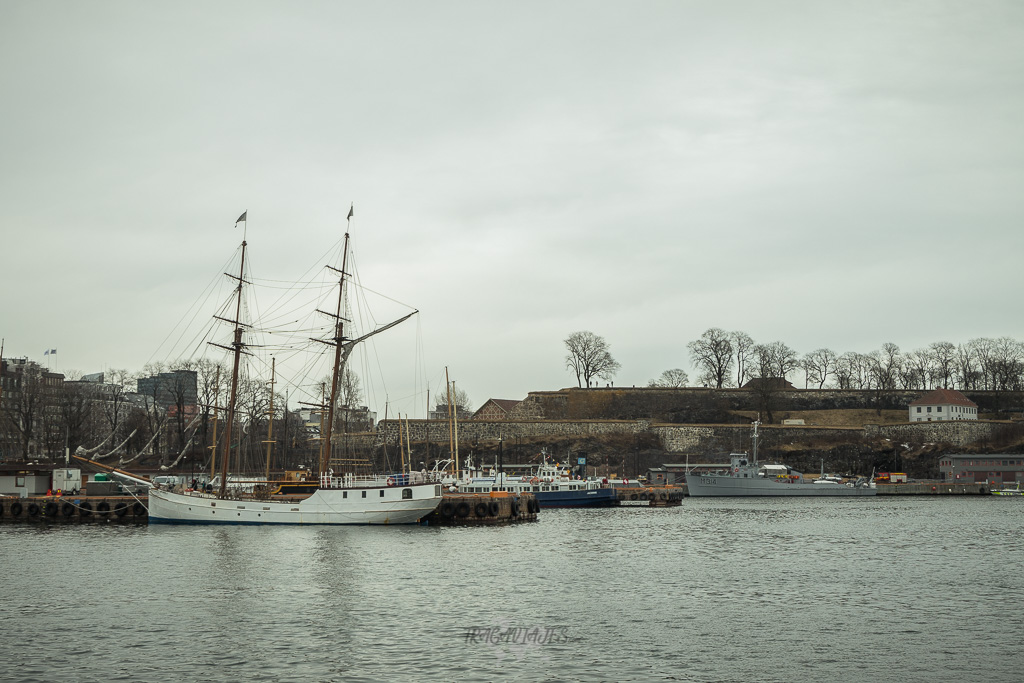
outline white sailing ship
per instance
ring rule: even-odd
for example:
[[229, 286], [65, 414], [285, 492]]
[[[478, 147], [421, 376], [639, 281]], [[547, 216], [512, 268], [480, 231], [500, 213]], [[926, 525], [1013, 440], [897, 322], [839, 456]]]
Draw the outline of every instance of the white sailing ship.
[[215, 490], [169, 490], [155, 485], [149, 492], [149, 522], [154, 523], [216, 524], [413, 524], [421, 521], [437, 507], [441, 500], [441, 484], [423, 473], [398, 473], [372, 476], [336, 475], [330, 468], [330, 454], [339, 388], [339, 377], [343, 364], [355, 343], [397, 324], [412, 314], [357, 339], [345, 338], [344, 324], [347, 320], [343, 313], [349, 241], [349, 233], [346, 227], [340, 270], [334, 269], [338, 274], [338, 303], [333, 318], [334, 338], [319, 341], [335, 348], [330, 394], [319, 462], [319, 481], [313, 491], [283, 495], [270, 495], [270, 482], [266, 481], [260, 495], [229, 487], [229, 465], [232, 461], [232, 429], [235, 422], [240, 360], [245, 351], [243, 336], [245, 324], [241, 322], [243, 286], [246, 282], [245, 266], [246, 240], [241, 244], [241, 264], [238, 276], [228, 275], [237, 281], [234, 319], [225, 321], [234, 325], [234, 337], [228, 349], [233, 353], [233, 368], [220, 464], [219, 487]]

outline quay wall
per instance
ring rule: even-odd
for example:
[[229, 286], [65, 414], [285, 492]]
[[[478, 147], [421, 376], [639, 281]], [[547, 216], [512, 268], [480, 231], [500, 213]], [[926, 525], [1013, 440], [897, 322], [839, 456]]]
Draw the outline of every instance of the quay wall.
[[[548, 437], [557, 438], [600, 435], [653, 433], [665, 451], [677, 453], [739, 452], [750, 450], [750, 424], [694, 424], [652, 423], [647, 420], [531, 420], [519, 421], [467, 420], [458, 424], [458, 441], [463, 445], [481, 441], [488, 442], [519, 437]], [[997, 437], [1001, 430], [1011, 427], [1010, 423], [984, 420], [873, 425], [858, 427], [831, 427], [784, 425], [762, 425], [760, 429], [761, 446], [765, 448], [787, 445], [858, 443], [865, 441], [886, 439], [920, 445], [927, 443], [945, 443], [958, 448]], [[407, 434], [413, 443], [448, 443], [449, 427], [446, 420], [419, 420], [401, 421], [388, 420], [380, 422], [377, 434], [353, 435], [369, 445], [398, 444], [400, 428], [404, 440]]]
[[968, 484], [956, 484], [940, 482], [921, 482], [917, 483], [897, 484], [876, 484], [876, 495], [881, 496], [934, 495], [990, 495], [990, 488], [984, 482]]
[[[677, 453], [738, 452], [750, 450], [751, 429], [749, 425], [660, 425], [651, 426], [651, 431], [657, 435], [664, 450]], [[767, 447], [797, 443], [829, 441], [843, 442], [860, 441], [863, 436], [863, 430], [856, 428], [821, 428], [815, 427], [762, 425], [759, 430], [760, 446]]]
[[147, 498], [137, 499], [127, 496], [36, 496], [24, 498], [0, 498], [0, 523], [148, 523]]
[[[468, 420], [457, 423], [459, 444], [477, 441], [493, 441], [518, 437], [554, 437], [642, 433], [648, 430], [649, 422], [640, 420], [541, 420], [499, 421]], [[449, 426], [447, 420], [416, 420], [402, 421], [386, 420], [379, 423], [378, 432], [378, 443], [394, 444], [398, 442], [400, 428], [403, 440], [407, 431], [412, 442], [448, 443], [449, 437]]]
[[919, 444], [927, 442], [941, 442], [960, 447], [992, 438], [1003, 428], [1007, 427], [1009, 423], [984, 420], [921, 422], [885, 425], [864, 425], [864, 435], [870, 438], [874, 437]]

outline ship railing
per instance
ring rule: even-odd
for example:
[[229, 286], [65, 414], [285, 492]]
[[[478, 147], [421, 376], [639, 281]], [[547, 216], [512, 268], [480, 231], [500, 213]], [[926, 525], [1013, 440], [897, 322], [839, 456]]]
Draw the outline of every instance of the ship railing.
[[346, 474], [338, 476], [328, 473], [322, 474], [320, 478], [320, 488], [367, 488], [391, 486], [405, 486], [419, 484], [436, 483], [440, 479], [427, 472], [413, 472], [411, 473], [398, 473], [367, 475]]

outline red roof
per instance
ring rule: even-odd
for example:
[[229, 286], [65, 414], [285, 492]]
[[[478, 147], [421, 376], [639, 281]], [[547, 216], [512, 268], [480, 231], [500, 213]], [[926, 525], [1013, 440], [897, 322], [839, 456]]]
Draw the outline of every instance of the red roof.
[[909, 404], [910, 406], [921, 405], [957, 405], [971, 407], [977, 407], [977, 404], [967, 398], [959, 391], [942, 388], [931, 391]]

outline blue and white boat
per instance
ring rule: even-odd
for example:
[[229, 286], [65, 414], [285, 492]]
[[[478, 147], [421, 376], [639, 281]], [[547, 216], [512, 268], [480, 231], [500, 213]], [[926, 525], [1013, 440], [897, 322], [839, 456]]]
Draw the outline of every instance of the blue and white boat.
[[560, 469], [558, 465], [548, 463], [546, 455], [543, 463], [529, 474], [510, 476], [495, 469], [488, 473], [473, 470], [471, 464], [467, 469], [468, 474], [460, 479], [447, 482], [461, 493], [488, 493], [492, 491], [505, 491], [515, 494], [532, 493], [541, 508], [596, 507], [606, 507], [615, 505], [617, 500], [616, 490], [604, 482], [593, 478], [584, 479], [580, 477], [573, 478], [568, 469]]

